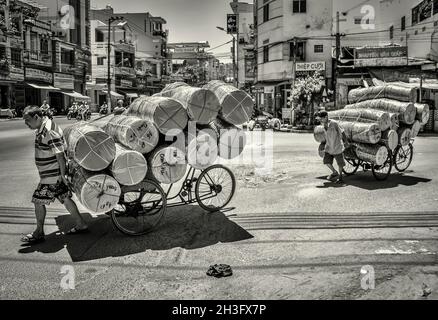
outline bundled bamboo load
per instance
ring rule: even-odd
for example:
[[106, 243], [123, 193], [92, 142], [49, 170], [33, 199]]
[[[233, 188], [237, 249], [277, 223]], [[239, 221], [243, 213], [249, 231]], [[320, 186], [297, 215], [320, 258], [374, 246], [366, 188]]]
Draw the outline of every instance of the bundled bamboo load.
[[399, 116], [397, 113], [388, 113], [390, 118], [390, 130], [396, 130], [398, 129], [400, 125]]
[[195, 129], [196, 135], [194, 135], [189, 131], [187, 142], [187, 156], [188, 164], [192, 167], [199, 170], [203, 170], [207, 168], [215, 163], [218, 157], [218, 139], [216, 133], [212, 128], [208, 127], [202, 127], [196, 131]]
[[116, 144], [116, 155], [114, 160], [111, 165], [110, 170], [113, 176], [121, 185], [126, 186], [132, 186], [136, 185], [140, 183], [145, 179], [148, 169], [147, 161], [143, 155], [139, 151], [130, 150], [119, 144]]
[[369, 123], [377, 123], [382, 131], [389, 129], [391, 125], [391, 121], [389, 113], [383, 111], [366, 109], [344, 109], [342, 110], [333, 111], [328, 113], [330, 119], [336, 120], [356, 122]]
[[321, 158], [324, 158], [325, 154], [325, 150], [326, 144], [324, 143], [320, 143], [318, 150], [318, 153]]
[[218, 136], [219, 156], [223, 159], [230, 160], [235, 158], [239, 156], [243, 151], [246, 145], [246, 136], [245, 131], [231, 124], [230, 124], [219, 118], [218, 118], [210, 124], [211, 128], [215, 131], [217, 138]]
[[136, 117], [120, 115], [116, 116], [109, 116], [111, 117], [101, 119], [93, 123], [93, 125], [98, 126], [111, 136], [116, 142], [121, 144], [127, 148], [137, 151], [142, 154], [146, 154], [155, 149], [159, 141], [159, 134], [158, 130], [152, 122]]
[[186, 109], [190, 120], [194, 121], [202, 125], [207, 125], [217, 117], [220, 109], [219, 101], [215, 94], [209, 90], [201, 88], [192, 87], [184, 83], [175, 83], [167, 86], [162, 92], [153, 96], [162, 97], [166, 97], [174, 99], [180, 102]]
[[108, 134], [101, 129], [97, 127], [84, 122], [80, 122], [69, 127], [64, 130], [64, 135], [67, 146], [67, 156], [85, 169], [94, 172], [106, 169], [114, 159], [116, 151], [115, 142]]
[[91, 213], [99, 214], [108, 212], [114, 209], [118, 204], [121, 194], [121, 189], [119, 183], [112, 177], [103, 173], [94, 173], [86, 170], [77, 164], [75, 163], [72, 176], [72, 188], [80, 203]]
[[187, 111], [181, 103], [174, 99], [165, 97], [140, 97], [133, 102], [129, 108], [125, 111], [124, 115], [138, 117], [152, 122], [161, 133], [165, 135], [171, 131], [179, 130], [180, 131], [184, 130], [187, 126], [188, 122], [188, 118]]
[[373, 163], [380, 166], [384, 164], [388, 159], [389, 154], [386, 146], [378, 145], [361, 144], [357, 143], [353, 143], [355, 149], [355, 153], [357, 157], [361, 160]]
[[153, 178], [160, 183], [167, 184], [172, 184], [177, 182], [182, 179], [185, 175], [187, 170], [187, 163], [185, 157], [186, 157], [185, 153], [177, 148], [169, 146], [161, 146], [154, 151], [148, 158], [149, 171]]
[[325, 126], [319, 125], [314, 128], [314, 138], [316, 142], [321, 143], [325, 143], [326, 141], [326, 131], [324, 127]]
[[427, 124], [429, 120], [430, 116], [430, 109], [428, 105], [427, 104], [423, 104], [415, 103], [414, 105], [416, 109], [416, 115], [415, 119], [420, 121], [420, 124], [423, 125]]
[[365, 123], [353, 122], [337, 121], [340, 127], [344, 129], [346, 135], [349, 140], [355, 142], [372, 144], [376, 144], [380, 141], [382, 136], [382, 132], [379, 127], [376, 123]]
[[418, 120], [416, 120], [412, 126], [411, 128], [412, 134], [412, 138], [416, 138], [420, 132], [421, 128], [421, 126], [422, 126], [420, 121]]
[[351, 104], [368, 100], [380, 99], [385, 98], [396, 100], [403, 102], [409, 102], [413, 103], [417, 102], [417, 90], [414, 88], [409, 88], [393, 85], [385, 85], [383, 86], [377, 86], [366, 88], [354, 89], [349, 92], [348, 99]]
[[218, 80], [210, 82], [203, 87], [213, 92], [217, 97], [219, 101], [221, 110], [220, 117], [227, 122], [237, 126], [249, 121], [254, 111], [254, 103], [250, 95], [249, 95], [244, 91]]
[[392, 151], [394, 151], [397, 147], [399, 143], [399, 138], [398, 134], [396, 130], [387, 130], [383, 132], [382, 133], [382, 137], [381, 142], [385, 145]]
[[383, 111], [393, 113], [399, 114], [399, 120], [404, 123], [410, 125], [414, 123], [416, 116], [417, 112], [415, 107], [413, 103], [408, 102], [404, 102], [393, 100], [382, 98], [384, 99], [379, 99], [359, 102], [345, 106], [345, 109], [371, 109]]
[[412, 136], [412, 130], [411, 128], [406, 126], [403, 126], [399, 128], [397, 132], [399, 137], [399, 144], [402, 146], [407, 146], [410, 142], [413, 137]]

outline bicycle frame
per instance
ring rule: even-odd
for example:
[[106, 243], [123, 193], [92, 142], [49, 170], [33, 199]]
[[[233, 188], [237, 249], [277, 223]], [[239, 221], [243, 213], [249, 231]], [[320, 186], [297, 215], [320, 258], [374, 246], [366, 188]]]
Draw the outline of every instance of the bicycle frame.
[[[203, 172], [203, 170], [198, 170], [190, 166], [189, 170], [179, 191], [175, 196], [169, 197], [170, 193], [174, 187], [175, 184], [171, 184], [166, 192], [165, 192], [168, 202], [179, 198], [178, 202], [167, 204], [167, 208], [183, 206], [195, 203], [197, 203], [196, 195], [195, 198], [193, 194], [195, 192], [194, 188], [197, 180], [196, 181], [195, 175], [196, 171], [200, 171]], [[216, 197], [212, 191], [211, 198]], [[203, 198], [203, 200], [210, 199], [208, 198]]]

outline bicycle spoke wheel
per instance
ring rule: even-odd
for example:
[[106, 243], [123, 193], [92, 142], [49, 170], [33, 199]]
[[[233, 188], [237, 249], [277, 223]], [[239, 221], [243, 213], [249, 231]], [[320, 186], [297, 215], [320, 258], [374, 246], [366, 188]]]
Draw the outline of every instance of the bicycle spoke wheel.
[[353, 159], [344, 159], [346, 160], [346, 164], [343, 170], [344, 173], [349, 176], [352, 175], [354, 175], [357, 171], [360, 165], [360, 164], [359, 160]]
[[145, 180], [139, 186], [125, 188], [118, 206], [114, 209], [111, 215], [113, 221], [116, 227], [124, 234], [135, 236], [143, 235], [155, 230], [161, 221], [166, 211], [167, 200], [166, 199], [166, 195], [160, 185], [153, 181]]
[[234, 195], [236, 187], [236, 181], [233, 173], [227, 168], [220, 165], [215, 165], [202, 172], [197, 181], [195, 189], [195, 193], [198, 204], [204, 209], [211, 212], [217, 211], [222, 209], [227, 205], [228, 205]]
[[386, 160], [384, 164], [382, 165], [371, 164], [371, 169], [374, 176], [376, 180], [381, 181], [383, 181], [387, 179], [391, 173], [392, 169], [393, 162], [392, 161], [392, 153], [389, 151], [387, 160]]
[[414, 145], [410, 144], [406, 146], [398, 146], [396, 150], [395, 149], [394, 164], [395, 168], [400, 172], [404, 172], [408, 169], [412, 162], [413, 154], [413, 146]]

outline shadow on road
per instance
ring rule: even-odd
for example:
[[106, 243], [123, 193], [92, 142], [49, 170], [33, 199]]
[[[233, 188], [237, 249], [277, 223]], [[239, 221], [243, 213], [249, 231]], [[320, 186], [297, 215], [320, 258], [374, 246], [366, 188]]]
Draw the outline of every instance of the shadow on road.
[[[46, 236], [46, 241], [41, 244], [22, 248], [19, 253], [25, 254], [34, 252], [49, 253], [55, 253], [66, 248], [70, 255], [73, 262], [87, 261], [111, 257], [120, 257], [152, 250], [169, 250], [175, 248], [196, 249], [211, 246], [221, 242], [225, 243], [241, 241], [253, 238], [248, 232], [235, 223], [231, 221], [221, 212], [207, 213], [197, 206], [187, 206], [169, 209], [159, 229], [149, 234], [139, 237], [127, 237], [116, 230], [108, 216], [93, 217], [88, 214], [83, 215], [90, 227], [90, 233], [83, 235], [72, 235], [68, 236], [59, 231]], [[67, 231], [75, 224], [69, 214], [55, 218], [60, 231]]]
[[[336, 188], [348, 186], [353, 186], [358, 188], [365, 189], [370, 191], [388, 189], [395, 188], [399, 186], [414, 186], [420, 183], [428, 183], [432, 181], [432, 179], [429, 179], [407, 175], [405, 174], [410, 172], [402, 173], [392, 173], [386, 181], [377, 181], [374, 177], [371, 172], [359, 172], [352, 176], [344, 176], [345, 184], [338, 184], [327, 181], [321, 186], [316, 187], [319, 188]], [[316, 178], [322, 180], [326, 180], [326, 176]]]

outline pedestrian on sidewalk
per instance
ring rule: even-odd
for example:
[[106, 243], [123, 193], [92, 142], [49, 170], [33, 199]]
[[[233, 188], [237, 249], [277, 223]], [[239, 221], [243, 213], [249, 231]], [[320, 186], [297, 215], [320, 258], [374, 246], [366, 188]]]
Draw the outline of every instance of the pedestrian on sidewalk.
[[[325, 111], [319, 111], [315, 116], [321, 123], [323, 125], [326, 132], [326, 138], [325, 153], [323, 163], [330, 169], [332, 174], [326, 178], [333, 182], [339, 183], [343, 183], [343, 170], [346, 164], [344, 157], [344, 152], [348, 144], [347, 138], [344, 131], [337, 122], [333, 120], [329, 120], [328, 113]], [[338, 163], [339, 173], [333, 166], [334, 160]]]
[[66, 234], [77, 234], [87, 232], [88, 230], [87, 224], [81, 216], [75, 203], [72, 199], [72, 194], [69, 188], [69, 184], [67, 176], [64, 141], [62, 129], [52, 120], [44, 116], [41, 109], [36, 106], [26, 107], [23, 113], [23, 117], [27, 126], [36, 133], [35, 146], [35, 160], [37, 168], [39, 172], [40, 182], [32, 197], [32, 204], [34, 202], [37, 225], [36, 230], [32, 233], [22, 237], [21, 241], [31, 245], [45, 241], [44, 225], [46, 214], [46, 205], [49, 205], [57, 199], [61, 202], [76, 221], [76, 226]]

